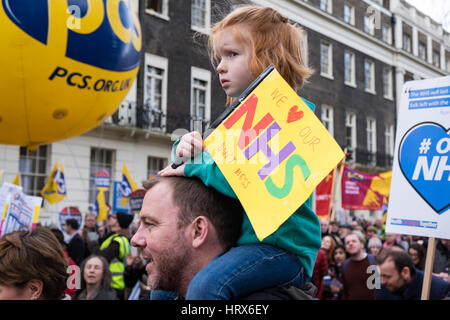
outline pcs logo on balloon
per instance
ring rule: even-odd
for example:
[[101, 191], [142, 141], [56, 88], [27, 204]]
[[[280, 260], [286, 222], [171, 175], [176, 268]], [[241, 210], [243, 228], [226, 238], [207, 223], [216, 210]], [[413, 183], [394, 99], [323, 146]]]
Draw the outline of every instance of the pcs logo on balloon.
[[[9, 0], [2, 0], [4, 9], [9, 19], [30, 36], [46, 45], [52, 46], [53, 39], [59, 46], [65, 42], [65, 53], [66, 57], [100, 68], [113, 71], [127, 71], [135, 69], [139, 64], [141, 44], [141, 32], [138, 17], [132, 1], [122, 0], [81, 0], [53, 1], [49, 7], [49, 0], [38, 0], [28, 1], [25, 7], [21, 1]], [[42, 19], [35, 19], [36, 15]], [[65, 39], [60, 38], [64, 35]]]

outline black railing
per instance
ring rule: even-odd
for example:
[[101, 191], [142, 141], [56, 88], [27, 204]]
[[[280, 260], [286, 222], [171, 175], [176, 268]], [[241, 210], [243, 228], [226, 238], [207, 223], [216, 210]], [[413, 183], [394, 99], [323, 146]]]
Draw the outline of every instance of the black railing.
[[350, 152], [349, 156], [347, 156], [349, 162], [355, 162], [359, 164], [364, 165], [382, 167], [388, 168], [392, 167], [393, 159], [391, 155], [385, 153], [379, 152], [373, 152], [366, 150], [357, 148], [355, 151]]
[[166, 127], [165, 123], [166, 115], [160, 109], [155, 107], [148, 104], [144, 104], [146, 105], [136, 107], [136, 121], [137, 127], [145, 129], [152, 130], [165, 131]]

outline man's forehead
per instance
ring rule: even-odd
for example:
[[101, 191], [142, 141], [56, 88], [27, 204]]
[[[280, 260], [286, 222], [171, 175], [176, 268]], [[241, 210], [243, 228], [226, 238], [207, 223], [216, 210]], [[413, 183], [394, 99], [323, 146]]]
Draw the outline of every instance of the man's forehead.
[[159, 182], [146, 192], [141, 210], [141, 218], [148, 217], [159, 217], [170, 211], [173, 211], [176, 207], [176, 206], [173, 200], [173, 189], [169, 182], [164, 181]]
[[384, 273], [389, 272], [387, 273], [392, 273], [395, 271], [396, 271], [395, 261], [391, 258], [393, 257], [389, 257], [380, 265], [380, 269], [382, 269]]

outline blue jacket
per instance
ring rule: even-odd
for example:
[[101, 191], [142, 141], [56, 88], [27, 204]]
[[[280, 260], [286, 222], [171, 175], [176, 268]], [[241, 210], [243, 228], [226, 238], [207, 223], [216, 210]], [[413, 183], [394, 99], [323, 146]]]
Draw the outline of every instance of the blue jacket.
[[[390, 292], [383, 284], [379, 290], [375, 290], [375, 300], [421, 300], [422, 287], [423, 283], [424, 275], [423, 271], [415, 269], [415, 274], [413, 277], [412, 281], [404, 291], [398, 293]], [[432, 276], [431, 288], [430, 291], [429, 300], [442, 300], [450, 294], [450, 284], [444, 280], [436, 276]]]

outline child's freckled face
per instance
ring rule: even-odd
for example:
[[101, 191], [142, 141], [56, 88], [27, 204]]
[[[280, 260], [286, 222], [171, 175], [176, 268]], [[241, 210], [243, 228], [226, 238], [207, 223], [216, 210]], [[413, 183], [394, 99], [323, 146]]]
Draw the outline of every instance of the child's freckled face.
[[[250, 85], [254, 78], [251, 74], [249, 65], [251, 56], [251, 51], [249, 47], [245, 42], [237, 40], [232, 30], [237, 30], [237, 28], [226, 28], [217, 35], [215, 42], [215, 49], [218, 59], [218, 63], [217, 70], [219, 74], [221, 85], [228, 96], [233, 97], [237, 97]], [[246, 27], [240, 26], [238, 30], [240, 30]]]

